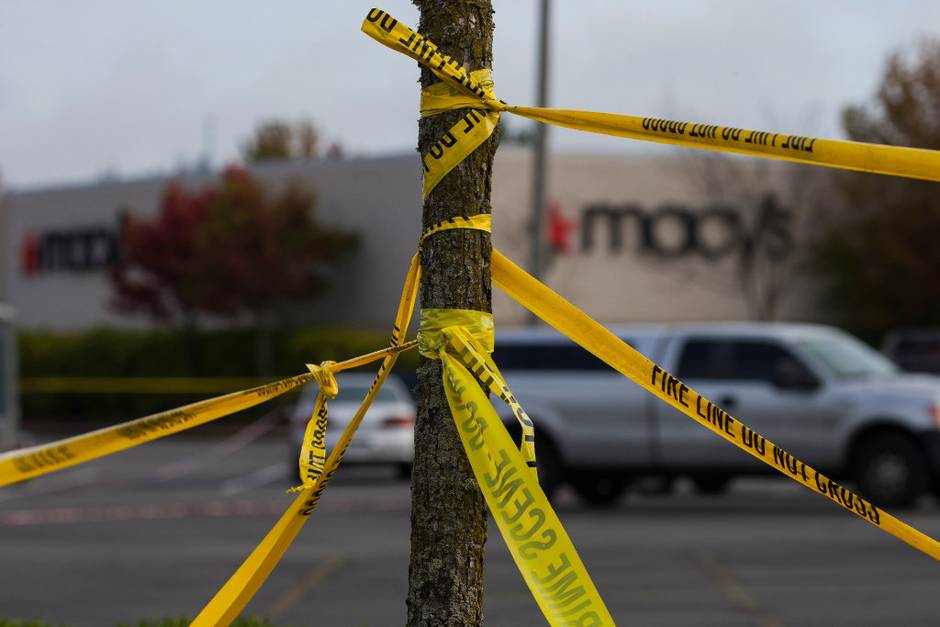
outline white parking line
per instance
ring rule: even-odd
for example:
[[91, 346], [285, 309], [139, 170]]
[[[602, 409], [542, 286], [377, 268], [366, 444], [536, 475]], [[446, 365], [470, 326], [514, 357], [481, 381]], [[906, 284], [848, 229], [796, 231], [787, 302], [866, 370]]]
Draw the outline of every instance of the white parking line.
[[8, 487], [0, 492], [0, 502], [6, 502], [22, 498], [42, 496], [79, 488], [93, 483], [99, 475], [99, 470], [94, 468], [80, 468], [54, 477], [44, 478], [40, 480], [33, 480], [27, 483]]
[[159, 481], [163, 482], [185, 477], [197, 470], [205, 467], [213, 462], [226, 457], [244, 448], [272, 430], [277, 426], [277, 416], [269, 413], [239, 430], [234, 434], [215, 445], [201, 450], [190, 459], [176, 460], [158, 467], [154, 473]]
[[782, 623], [761, 606], [755, 598], [746, 591], [726, 567], [720, 563], [714, 555], [702, 549], [698, 549], [692, 552], [692, 556], [709, 576], [711, 580], [715, 581], [728, 600], [741, 612], [750, 616], [759, 627], [784, 627]]
[[277, 620], [303, 600], [306, 595], [320, 584], [326, 578], [344, 564], [345, 558], [341, 555], [335, 555], [330, 557], [325, 561], [314, 566], [306, 572], [302, 579], [296, 582], [278, 597], [266, 612], [269, 618]]
[[220, 493], [225, 497], [236, 495], [247, 491], [265, 486], [278, 480], [283, 480], [285, 487], [285, 491], [289, 487], [287, 479], [287, 471], [283, 463], [277, 463], [259, 469], [247, 474], [227, 480], [220, 485]]
[[121, 504], [92, 507], [59, 507], [43, 509], [27, 509], [0, 511], [0, 526], [24, 526], [114, 522], [119, 523], [159, 520], [216, 517], [269, 516], [282, 514], [285, 505], [278, 501], [249, 499], [236, 501], [177, 502], [157, 503]]

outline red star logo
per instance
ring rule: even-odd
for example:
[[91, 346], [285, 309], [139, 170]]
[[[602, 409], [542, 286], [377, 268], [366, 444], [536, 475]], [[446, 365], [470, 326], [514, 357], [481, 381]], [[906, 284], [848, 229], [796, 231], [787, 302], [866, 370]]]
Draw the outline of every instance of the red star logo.
[[28, 232], [24, 237], [21, 243], [20, 250], [20, 266], [23, 273], [29, 275], [35, 274], [39, 269], [39, 242], [37, 237], [33, 232]]
[[548, 243], [552, 250], [557, 253], [566, 253], [571, 251], [570, 237], [571, 231], [576, 227], [576, 221], [567, 217], [562, 213], [560, 205], [557, 201], [552, 201], [549, 206], [548, 219]]

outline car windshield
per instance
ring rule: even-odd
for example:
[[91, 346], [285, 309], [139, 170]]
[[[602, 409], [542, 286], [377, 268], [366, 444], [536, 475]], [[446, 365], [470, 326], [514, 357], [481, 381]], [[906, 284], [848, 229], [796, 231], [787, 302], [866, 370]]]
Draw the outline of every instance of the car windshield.
[[[369, 386], [361, 385], [343, 385], [340, 380], [339, 392], [336, 398], [331, 402], [352, 403], [357, 403], [361, 402], [369, 390]], [[375, 402], [394, 402], [399, 400], [389, 386], [383, 386], [379, 391], [375, 398]]]
[[896, 373], [897, 369], [895, 365], [865, 344], [849, 336], [832, 335], [799, 338], [795, 344], [814, 361], [836, 378], [845, 379], [878, 377]]
[[[369, 389], [369, 385], [344, 383], [340, 377], [338, 381], [339, 387], [338, 397], [328, 402], [333, 403], [360, 403], [367, 393]], [[383, 386], [379, 391], [375, 399], [376, 402], [396, 402], [400, 400], [389, 386]], [[315, 398], [319, 388], [314, 384], [305, 393], [308, 401], [312, 403]]]

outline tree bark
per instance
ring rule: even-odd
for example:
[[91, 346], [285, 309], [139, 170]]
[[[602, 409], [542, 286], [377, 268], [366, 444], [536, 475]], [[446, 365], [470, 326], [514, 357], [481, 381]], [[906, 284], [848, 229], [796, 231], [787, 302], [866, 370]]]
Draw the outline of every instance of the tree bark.
[[[412, 481], [411, 549], [407, 605], [409, 626], [480, 625], [483, 619], [483, 560], [487, 531], [486, 506], [460, 442], [443, 390], [441, 361], [422, 358], [418, 371], [418, 408], [415, 432], [415, 458]], [[421, 307], [450, 308], [491, 311], [490, 234], [463, 229], [440, 232], [427, 240], [422, 251]], [[491, 0], [414, 0], [421, 13], [418, 30], [454, 58], [464, 61], [468, 70], [492, 67], [493, 14]], [[446, 218], [491, 212], [490, 200], [492, 163], [498, 141], [497, 132], [445, 177], [425, 200], [423, 207], [424, 228]], [[418, 150], [422, 155], [467, 111], [459, 110], [420, 120]], [[421, 69], [421, 86], [425, 87], [438, 81], [429, 70]]]

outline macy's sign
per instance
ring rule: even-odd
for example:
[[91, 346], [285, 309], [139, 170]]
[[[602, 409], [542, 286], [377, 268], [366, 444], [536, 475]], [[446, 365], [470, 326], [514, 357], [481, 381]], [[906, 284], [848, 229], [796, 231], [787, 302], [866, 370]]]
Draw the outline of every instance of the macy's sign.
[[118, 229], [114, 227], [92, 226], [26, 232], [21, 240], [19, 252], [21, 272], [29, 277], [47, 273], [61, 272], [84, 273], [108, 268], [116, 262], [120, 253], [120, 242]]

